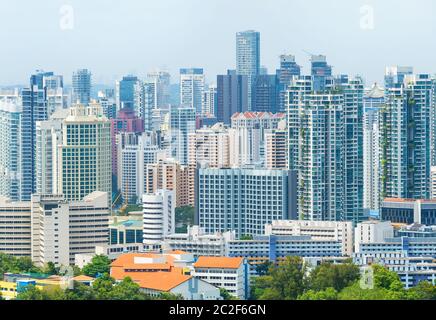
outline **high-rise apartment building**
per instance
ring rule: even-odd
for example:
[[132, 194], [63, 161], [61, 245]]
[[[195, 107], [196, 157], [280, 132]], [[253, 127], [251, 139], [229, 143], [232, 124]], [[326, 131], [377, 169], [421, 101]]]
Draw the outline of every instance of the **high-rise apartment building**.
[[215, 85], [209, 85], [207, 89], [207, 90], [204, 91], [202, 105], [203, 103], [202, 110], [202, 115], [208, 116], [212, 116], [216, 115], [217, 111], [217, 86]]
[[154, 93], [155, 98], [156, 96], [155, 102], [154, 109], [168, 109], [170, 104], [170, 85], [171, 77], [169, 73], [161, 70], [157, 70], [147, 74], [147, 82], [153, 83], [155, 92]]
[[144, 132], [144, 124], [143, 120], [137, 117], [133, 109], [121, 109], [118, 113], [116, 118], [111, 120], [111, 134], [112, 156], [112, 174], [117, 177], [117, 150], [118, 144], [116, 140], [116, 136], [120, 133], [124, 132], [133, 133], [139, 135]]
[[381, 178], [381, 198], [387, 198], [430, 199], [430, 181], [432, 129], [431, 115], [434, 104], [433, 94], [434, 88], [434, 81], [428, 74], [404, 75], [403, 82], [394, 84], [386, 88], [386, 102], [380, 112], [379, 120], [380, 126], [381, 167], [380, 172]]
[[243, 75], [247, 76], [248, 86], [248, 110], [251, 110], [252, 104], [252, 89], [255, 79], [260, 73], [260, 33], [252, 30], [240, 32], [236, 33], [236, 71], [237, 75]]
[[218, 123], [210, 128], [205, 128], [197, 130], [193, 133], [189, 134], [188, 139], [188, 151], [189, 155], [188, 160], [189, 164], [195, 166], [199, 163], [207, 163], [209, 167], [222, 168], [226, 168], [230, 167], [230, 136], [228, 130], [224, 127], [222, 123]]
[[180, 70], [180, 105], [183, 107], [193, 108], [199, 115], [202, 111], [202, 105], [203, 95], [205, 83], [205, 79], [203, 69], [199, 68], [184, 68]]
[[0, 159], [0, 195], [8, 198], [13, 201], [18, 201], [21, 197], [21, 183], [22, 179], [21, 170], [21, 153], [22, 107], [22, 99], [18, 96], [12, 96], [10, 97], [0, 97], [0, 148], [1, 152]]
[[288, 143], [286, 127], [280, 129], [269, 129], [265, 131], [265, 167], [268, 169], [288, 169]]
[[[288, 115], [289, 169], [298, 171], [298, 196], [299, 218], [310, 220], [334, 220], [358, 222], [363, 219], [363, 133], [362, 126], [363, 104], [363, 85], [362, 80], [358, 78], [349, 80], [335, 87], [325, 87], [323, 92], [313, 93], [313, 87], [315, 83], [312, 77], [303, 76], [298, 79], [294, 79], [287, 92]], [[323, 83], [327, 83], [329, 79], [325, 79]]]
[[73, 73], [72, 80], [72, 103], [75, 104], [80, 103], [78, 104], [88, 105], [90, 101], [91, 97], [91, 72], [86, 69], [79, 69]]
[[364, 209], [378, 210], [381, 199], [380, 196], [380, 153], [379, 136], [380, 132], [379, 125], [379, 112], [384, 102], [384, 90], [376, 85], [375, 83], [372, 88], [365, 94], [364, 99], [363, 132], [363, 157], [364, 167], [363, 171], [364, 187]]
[[152, 249], [161, 244], [164, 239], [164, 237], [175, 232], [175, 198], [174, 191], [166, 190], [159, 190], [152, 194], [144, 194], [142, 198], [143, 210], [143, 244]]

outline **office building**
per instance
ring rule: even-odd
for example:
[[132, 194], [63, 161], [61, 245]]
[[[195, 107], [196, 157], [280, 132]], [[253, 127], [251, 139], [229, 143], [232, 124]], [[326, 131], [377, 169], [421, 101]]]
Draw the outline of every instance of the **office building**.
[[0, 197], [0, 253], [6, 254], [17, 257], [31, 257], [31, 207], [30, 202], [15, 202], [5, 197]]
[[311, 236], [312, 239], [316, 241], [321, 240], [337, 241], [341, 243], [341, 251], [343, 256], [350, 256], [353, 252], [353, 227], [351, 222], [320, 221], [290, 220], [276, 220], [265, 226], [265, 235], [288, 236]]
[[79, 104], [88, 105], [90, 101], [91, 97], [91, 72], [86, 69], [79, 69], [73, 73], [72, 80], [72, 104]]
[[195, 222], [208, 233], [223, 232], [235, 230], [237, 237], [263, 234], [265, 224], [270, 223], [274, 220], [286, 220], [296, 217], [296, 210], [295, 177], [294, 173], [284, 170], [251, 169], [237, 168], [231, 169], [199, 168], [196, 173], [195, 186], [195, 207], [196, 211]]
[[217, 75], [217, 110], [216, 115], [218, 122], [222, 122], [227, 125], [231, 125], [231, 117], [236, 113], [240, 113], [248, 111], [248, 77], [245, 75], [238, 75], [235, 70], [228, 70], [227, 75]]
[[53, 262], [57, 266], [66, 266], [74, 264], [76, 254], [89, 253], [94, 252], [96, 246], [103, 245], [107, 245], [109, 240], [109, 218], [108, 197], [107, 193], [96, 191], [86, 196], [79, 201], [68, 201], [63, 195], [32, 195], [31, 206], [31, 218], [32, 238], [31, 257], [34, 264], [41, 267], [49, 262]]
[[58, 165], [53, 173], [58, 175], [54, 181], [57, 181], [59, 192], [64, 195], [66, 200], [80, 200], [87, 195], [95, 191], [107, 192], [108, 196], [108, 201], [111, 201], [112, 189], [112, 158], [110, 126], [111, 124], [107, 118], [103, 116], [101, 106], [97, 104], [91, 104], [90, 106], [76, 105], [68, 110], [69, 114], [62, 122], [62, 139], [61, 144], [58, 148], [58, 156], [54, 155], [53, 161], [57, 161]]
[[116, 82], [116, 92], [115, 90], [116, 98], [117, 110], [126, 109], [133, 110], [135, 101], [135, 87], [139, 81], [137, 77], [132, 75], [127, 75], [120, 80]]
[[436, 200], [436, 166], [432, 166], [431, 169], [431, 199], [432, 199]]
[[260, 73], [260, 33], [252, 30], [241, 32], [236, 33], [236, 71], [237, 75], [242, 75], [247, 76], [248, 86], [248, 110], [251, 110], [252, 102], [252, 89], [255, 79]]
[[278, 103], [278, 108], [277, 112], [286, 112], [286, 94], [287, 86], [290, 85], [291, 81], [294, 76], [300, 76], [301, 72], [301, 68], [295, 61], [295, 56], [291, 55], [283, 54], [285, 55], [280, 55], [280, 68], [276, 72], [277, 81], [278, 89], [278, 98], [277, 105]]
[[141, 216], [140, 219], [135, 219], [132, 217], [128, 217], [124, 219], [121, 217], [112, 217], [109, 224], [109, 245], [112, 246], [124, 245], [141, 244], [143, 243], [143, 221]]
[[278, 81], [276, 75], [269, 75], [260, 75], [256, 76], [253, 82], [252, 93], [252, 98], [251, 111], [258, 112], [270, 112], [274, 113], [279, 112], [278, 99]]
[[436, 201], [432, 200], [423, 200], [395, 198], [385, 198], [381, 205], [381, 219], [385, 221], [390, 221], [394, 223], [410, 224], [415, 223], [427, 225], [436, 225]]
[[326, 88], [326, 82], [327, 78], [332, 76], [332, 67], [327, 64], [326, 56], [322, 55], [312, 55], [310, 60], [311, 64], [311, 73], [313, 81], [313, 88], [314, 92], [323, 92]]
[[170, 74], [166, 71], [161, 70], [158, 70], [147, 73], [147, 82], [153, 84], [154, 92], [155, 100], [154, 98], [155, 104], [152, 109], [168, 109], [170, 104], [170, 84], [171, 78]]
[[203, 69], [199, 68], [184, 68], [180, 70], [180, 105], [183, 107], [190, 108], [194, 109], [196, 114], [201, 114], [202, 110], [202, 102], [204, 90], [205, 82], [205, 78], [203, 73]]

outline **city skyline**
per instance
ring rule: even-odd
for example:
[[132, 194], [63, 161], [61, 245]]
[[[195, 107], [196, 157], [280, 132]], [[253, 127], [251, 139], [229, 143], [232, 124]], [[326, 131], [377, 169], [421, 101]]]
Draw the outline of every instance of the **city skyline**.
[[[4, 17], [0, 23], [0, 35], [7, 41], [10, 60], [1, 64], [3, 72], [0, 78], [0, 86], [27, 84], [27, 75], [37, 69], [52, 70], [58, 74], [63, 74], [68, 85], [73, 71], [80, 68], [88, 68], [93, 74], [93, 84], [112, 84], [126, 74], [134, 74], [141, 78], [156, 68], [169, 69], [175, 84], [179, 68], [197, 67], [204, 68], [207, 83], [214, 82], [216, 75], [235, 68], [235, 34], [240, 31], [253, 29], [261, 33], [261, 65], [265, 65], [272, 74], [279, 66], [279, 54], [294, 54], [298, 64], [303, 66], [302, 74], [309, 73], [309, 58], [306, 52], [326, 55], [334, 74], [345, 73], [363, 76], [368, 86], [375, 81], [381, 83], [385, 65], [413, 65], [417, 72], [436, 73], [436, 65], [432, 60], [433, 44], [425, 39], [430, 37], [436, 26], [430, 17], [436, 6], [432, 1], [424, 0], [419, 8], [405, 1], [396, 1], [394, 7], [391, 0], [352, 2], [339, 0], [313, 5], [313, 1], [296, 1], [291, 3], [281, 0], [266, 3], [241, 1], [233, 3], [230, 11], [228, 1], [212, 2], [205, 5], [197, 0], [192, 0], [181, 2], [170, 0], [148, 3], [111, 1], [87, 3], [83, 1], [70, 1], [50, 0], [43, 8], [34, 2], [23, 5], [19, 0], [4, 8]], [[30, 59], [21, 37], [36, 40]], [[413, 46], [404, 45], [404, 39], [411, 38], [417, 40]], [[65, 60], [65, 55], [74, 58]]]

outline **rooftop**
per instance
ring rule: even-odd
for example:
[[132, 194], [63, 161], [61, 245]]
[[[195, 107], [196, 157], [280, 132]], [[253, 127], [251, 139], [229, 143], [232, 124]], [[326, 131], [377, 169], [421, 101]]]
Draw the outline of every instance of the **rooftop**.
[[215, 268], [232, 269], [236, 269], [240, 267], [240, 266], [243, 262], [243, 258], [237, 257], [211, 257], [201, 256], [201, 258], [200, 256], [195, 264], [194, 262], [194, 267], [197, 268]]

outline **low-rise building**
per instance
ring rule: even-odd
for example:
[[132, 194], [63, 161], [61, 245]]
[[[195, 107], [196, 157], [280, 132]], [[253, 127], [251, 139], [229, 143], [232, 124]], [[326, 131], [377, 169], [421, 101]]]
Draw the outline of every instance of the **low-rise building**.
[[251, 240], [237, 240], [229, 241], [228, 246], [228, 255], [231, 257], [245, 257], [250, 265], [250, 275], [257, 275], [256, 267], [261, 264], [270, 261], [276, 263], [283, 261], [287, 256], [312, 257], [342, 257], [342, 247], [340, 241], [324, 240], [315, 240], [308, 236], [282, 236], [271, 235], [267, 236], [256, 236]]
[[355, 252], [360, 252], [360, 245], [363, 243], [373, 243], [382, 242], [386, 238], [392, 238], [394, 235], [394, 228], [390, 222], [388, 221], [368, 220], [370, 221], [365, 221], [357, 224], [354, 235], [355, 237], [354, 244], [355, 242]]
[[436, 225], [436, 200], [413, 199], [393, 198], [388, 198], [383, 201], [380, 209], [381, 213], [381, 219], [384, 221], [390, 221], [394, 223], [410, 224], [417, 223], [427, 225]]
[[164, 238], [162, 246], [163, 250], [182, 250], [193, 254], [196, 258], [200, 256], [226, 256], [226, 243], [231, 240], [235, 240], [235, 232], [231, 231], [223, 233], [218, 232], [213, 234], [206, 234], [203, 229], [198, 226], [188, 227], [187, 233], [176, 233], [168, 235]]
[[351, 256], [353, 251], [353, 229], [352, 222], [326, 221], [291, 220], [276, 220], [265, 226], [265, 235], [275, 235], [280, 236], [284, 235], [297, 236], [302, 236], [306, 235], [311, 236], [313, 240], [324, 240], [337, 241], [341, 242], [342, 251], [342, 255], [347, 256]]
[[129, 277], [140, 286], [142, 292], [149, 294], [153, 296], [158, 296], [164, 292], [180, 295], [186, 300], [217, 300], [221, 299], [219, 289], [207, 282], [191, 274], [191, 268], [193, 261], [193, 255], [177, 251], [164, 254], [142, 253], [122, 255], [111, 264], [111, 276], [118, 281], [122, 281], [125, 277]]
[[193, 264], [194, 270], [193, 275], [219, 288], [222, 288], [226, 290], [232, 295], [240, 299], [244, 300], [249, 297], [249, 281], [248, 266], [244, 258], [236, 257], [199, 257], [197, 261]]

